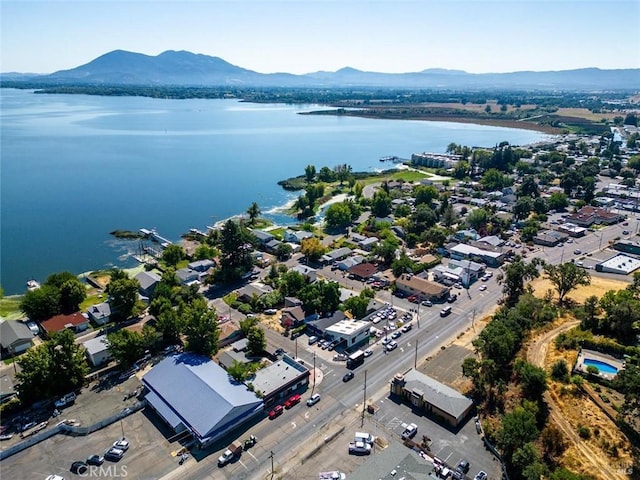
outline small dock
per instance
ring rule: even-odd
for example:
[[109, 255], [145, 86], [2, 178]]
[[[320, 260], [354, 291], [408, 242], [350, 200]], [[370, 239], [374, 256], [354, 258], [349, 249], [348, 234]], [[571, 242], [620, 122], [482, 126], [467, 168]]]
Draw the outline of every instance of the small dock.
[[395, 156], [385, 156], [380, 158], [379, 161], [381, 162], [385, 162], [400, 163], [404, 161], [404, 160], [399, 157], [394, 155]]
[[158, 243], [165, 248], [173, 243], [169, 240], [159, 235], [155, 229], [148, 229], [142, 228], [138, 231], [146, 237]]

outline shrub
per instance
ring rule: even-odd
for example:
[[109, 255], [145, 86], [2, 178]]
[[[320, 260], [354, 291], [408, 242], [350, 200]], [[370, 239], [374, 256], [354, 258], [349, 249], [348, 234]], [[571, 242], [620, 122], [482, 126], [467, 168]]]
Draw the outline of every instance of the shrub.
[[561, 359], [555, 362], [552, 367], [551, 375], [553, 379], [558, 381], [565, 382], [568, 380], [569, 375], [569, 371], [566, 361]]
[[598, 368], [592, 365], [588, 365], [586, 370], [588, 371], [586, 372], [592, 375], [598, 375], [600, 371], [599, 370]]
[[591, 432], [589, 428], [583, 425], [579, 425], [578, 428], [578, 433], [581, 438], [585, 439], [589, 439], [591, 435]]

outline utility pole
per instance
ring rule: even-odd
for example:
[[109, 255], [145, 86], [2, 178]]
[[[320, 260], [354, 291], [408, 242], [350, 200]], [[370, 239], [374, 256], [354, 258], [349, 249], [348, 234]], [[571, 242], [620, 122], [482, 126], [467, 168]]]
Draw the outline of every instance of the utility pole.
[[415, 347], [415, 354], [414, 365], [414, 369], [417, 369], [418, 350], [418, 341], [416, 338]]
[[295, 342], [295, 357], [297, 361], [298, 356], [297, 352], [298, 344], [298, 338], [296, 335]]
[[271, 467], [271, 479], [275, 478], [274, 477], [275, 472], [274, 471], [274, 463], [273, 458], [274, 460], [274, 455], [273, 451], [270, 451]]
[[316, 383], [316, 355], [314, 350], [313, 357], [313, 380], [312, 393], [313, 395], [314, 391]]
[[364, 389], [363, 400], [363, 404], [361, 420], [361, 427], [363, 427], [364, 423], [366, 404], [366, 394], [367, 374], [367, 370], [365, 370]]

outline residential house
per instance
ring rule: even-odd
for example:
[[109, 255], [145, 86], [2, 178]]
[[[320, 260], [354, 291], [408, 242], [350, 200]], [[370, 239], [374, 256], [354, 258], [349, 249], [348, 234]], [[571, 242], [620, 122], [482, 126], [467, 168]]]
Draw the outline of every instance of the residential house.
[[209, 259], [204, 259], [189, 263], [188, 266], [189, 269], [202, 273], [206, 272], [217, 264], [215, 262]]
[[284, 241], [290, 243], [301, 244], [303, 240], [314, 237], [313, 233], [307, 231], [301, 230], [293, 230], [287, 229], [284, 233]]
[[293, 307], [285, 308], [282, 310], [280, 322], [283, 327], [288, 329], [297, 327], [303, 324], [305, 320], [306, 316], [301, 306], [297, 306]]
[[91, 321], [98, 325], [104, 325], [110, 321], [111, 310], [110, 306], [108, 302], [103, 302], [89, 307], [86, 313]]
[[137, 274], [134, 278], [138, 281], [140, 285], [139, 290], [140, 295], [147, 298], [151, 298], [155, 289], [156, 285], [161, 281], [161, 277], [157, 273], [150, 271], [144, 271]]
[[175, 274], [181, 285], [185, 285], [187, 286], [200, 283], [201, 273], [195, 270], [188, 268], [183, 268], [176, 270]]
[[106, 336], [98, 336], [82, 343], [86, 351], [86, 355], [89, 361], [94, 367], [98, 367], [110, 361], [111, 359], [111, 354], [109, 350], [109, 343]]
[[536, 244], [546, 246], [555, 246], [559, 244], [557, 243], [564, 242], [568, 238], [567, 234], [556, 231], [550, 230], [539, 231], [534, 237], [532, 241]]
[[306, 278], [308, 282], [312, 283], [317, 280], [317, 270], [312, 268], [305, 265], [297, 264], [289, 270], [297, 272], [301, 274]]
[[351, 255], [352, 251], [349, 247], [342, 247], [331, 251], [322, 256], [321, 259], [323, 262], [328, 264], [337, 261], [341, 260]]
[[379, 239], [376, 237], [367, 237], [367, 238], [359, 242], [358, 241], [358, 246], [364, 250], [368, 252], [372, 251], [377, 244], [379, 243]]
[[251, 302], [254, 296], [258, 298], [265, 294], [270, 293], [274, 289], [267, 285], [258, 282], [254, 282], [246, 285], [236, 291], [238, 300], [247, 303]]
[[354, 266], [364, 262], [364, 257], [360, 255], [356, 255], [349, 257], [345, 258], [337, 262], [338, 269], [342, 271], [347, 271]]
[[0, 345], [2, 349], [2, 356], [11, 356], [19, 354], [25, 351], [33, 345], [33, 341], [34, 335], [27, 325], [21, 321], [17, 320], [5, 320], [0, 322]]
[[251, 231], [255, 236], [261, 246], [266, 246], [266, 244], [275, 239], [274, 235], [271, 234], [267, 232], [260, 230], [255, 229]]
[[88, 316], [85, 316], [79, 312], [67, 315], [58, 315], [40, 323], [43, 331], [48, 334], [55, 333], [64, 329], [70, 329], [77, 333], [86, 330], [89, 326], [89, 320]]
[[377, 273], [377, 267], [371, 263], [367, 263], [363, 262], [355, 265], [348, 269], [348, 273], [353, 276], [357, 279], [363, 281], [367, 280], [372, 276]]

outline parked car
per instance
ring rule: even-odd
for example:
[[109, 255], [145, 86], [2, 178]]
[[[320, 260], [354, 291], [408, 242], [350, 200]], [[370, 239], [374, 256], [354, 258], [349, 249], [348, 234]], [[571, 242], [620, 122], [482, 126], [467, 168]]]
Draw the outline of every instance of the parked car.
[[457, 294], [452, 294], [447, 298], [447, 302], [450, 303], [451, 303], [455, 302], [457, 298]]
[[268, 415], [270, 419], [274, 419], [283, 413], [284, 409], [282, 405], [276, 405], [269, 413]]
[[429, 300], [425, 300], [420, 303], [424, 306], [430, 307], [434, 304]]
[[397, 348], [398, 345], [396, 341], [392, 340], [386, 345], [386, 349], [389, 351], [391, 351]]
[[343, 377], [343, 382], [347, 382], [353, 379], [355, 375], [354, 376], [354, 372], [347, 372]]
[[485, 291], [487, 289], [487, 285], [484, 284], [480, 286], [479, 289], [481, 291]]
[[402, 334], [402, 332], [398, 330], [394, 331], [391, 337], [393, 338], [391, 339], [396, 339], [400, 337]]
[[412, 323], [406, 323], [401, 329], [401, 331], [405, 333], [410, 331], [412, 328]]
[[316, 393], [315, 393], [306, 401], [307, 406], [312, 406], [319, 402], [321, 398], [320, 394]]
[[104, 462], [104, 457], [100, 455], [96, 454], [89, 456], [85, 462], [89, 465], [94, 465], [98, 466], [103, 464]]
[[461, 459], [458, 464], [456, 468], [457, 471], [466, 474], [469, 470], [470, 466], [469, 462], [465, 459]]
[[367, 357], [371, 356], [373, 353], [373, 349], [369, 348], [364, 351], [364, 356]]
[[298, 394], [296, 394], [292, 396], [285, 402], [284, 406], [287, 410], [288, 409], [299, 403], [301, 400], [301, 396]]
[[65, 395], [59, 399], [54, 402], [55, 409], [56, 408], [63, 408], [73, 404], [75, 402], [76, 398], [76, 393], [72, 392]]
[[83, 474], [87, 472], [88, 470], [88, 466], [85, 462], [81, 461], [74, 461], [71, 466], [70, 471], [75, 474]]
[[63, 477], [59, 475], [54, 475], [56, 474], [47, 476], [45, 480], [65, 480], [64, 477]]
[[315, 344], [319, 339], [317, 336], [310, 336], [308, 340], [308, 344], [311, 345]]
[[579, 255], [583, 252], [581, 250], [577, 249], [575, 251], [574, 249], [574, 253], [575, 255]]
[[104, 459], [109, 461], [116, 462], [123, 458], [125, 452], [124, 451], [114, 447], [111, 447], [106, 451], [104, 455]]
[[114, 442], [112, 446], [117, 449], [124, 451], [127, 451], [129, 448], [129, 441], [125, 438], [123, 436], [123, 438]]
[[474, 478], [474, 480], [487, 480], [487, 473], [483, 471], [479, 471]]
[[624, 235], [629, 235], [630, 232], [627, 230], [623, 230], [622, 233]]

